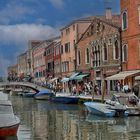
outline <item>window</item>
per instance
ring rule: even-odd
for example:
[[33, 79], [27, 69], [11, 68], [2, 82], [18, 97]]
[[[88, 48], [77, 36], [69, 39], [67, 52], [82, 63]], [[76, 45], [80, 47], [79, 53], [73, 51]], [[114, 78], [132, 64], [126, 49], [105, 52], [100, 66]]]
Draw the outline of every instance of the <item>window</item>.
[[61, 54], [63, 54], [63, 45], [61, 45]]
[[70, 42], [68, 43], [66, 43], [65, 46], [65, 52], [70, 52]]
[[116, 39], [115, 43], [114, 54], [114, 58], [117, 59], [119, 58], [119, 50], [118, 41]]
[[127, 45], [124, 45], [123, 48], [123, 62], [126, 62], [128, 58], [128, 54], [127, 49], [128, 49]]
[[62, 63], [62, 72], [68, 72], [69, 70], [69, 62], [67, 61], [63, 62]]
[[103, 60], [106, 61], [107, 59], [107, 47], [105, 43], [104, 42], [103, 51]]
[[89, 50], [89, 48], [86, 48], [86, 63], [89, 63], [90, 59]]
[[92, 49], [93, 53], [92, 51], [93, 61], [93, 67], [97, 67], [100, 66], [100, 46], [98, 45], [99, 46], [94, 46]]
[[138, 7], [138, 21], [140, 25], [140, 4]]
[[126, 29], [128, 25], [127, 24], [127, 12], [125, 12], [127, 11], [123, 12], [122, 17], [122, 29], [125, 30]]
[[78, 50], [78, 62], [77, 60], [79, 66], [81, 63], [81, 57], [80, 50]]

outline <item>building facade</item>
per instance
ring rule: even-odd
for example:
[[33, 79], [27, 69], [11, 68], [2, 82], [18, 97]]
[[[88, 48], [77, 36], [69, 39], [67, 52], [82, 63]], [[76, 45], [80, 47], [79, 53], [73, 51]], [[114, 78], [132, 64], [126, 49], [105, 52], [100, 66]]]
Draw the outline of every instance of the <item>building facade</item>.
[[68, 76], [75, 72], [76, 68], [76, 51], [75, 44], [81, 36], [85, 31], [90, 24], [91, 22], [92, 21], [88, 19], [86, 20], [77, 20], [68, 25], [61, 29], [61, 63], [62, 73], [62, 77]]
[[45, 82], [46, 71], [45, 60], [45, 53], [46, 41], [42, 41], [40, 44], [34, 47], [32, 52], [33, 58], [33, 67], [34, 79], [36, 82], [43, 83]]
[[22, 79], [28, 74], [28, 65], [27, 56], [27, 52], [20, 54], [17, 58], [18, 72], [18, 76], [21, 80]]
[[135, 83], [135, 77], [138, 75], [140, 75], [140, 38], [140, 0], [121, 0], [120, 6], [121, 8], [121, 13], [122, 31], [122, 69], [125, 73], [132, 72], [132, 74], [128, 76], [124, 79], [123, 84], [127, 83], [131, 89]]
[[[119, 16], [111, 16], [110, 20], [103, 18], [105, 17], [99, 18], [94, 18], [92, 22], [86, 31], [81, 38], [77, 43], [77, 71], [82, 71], [83, 73], [87, 73], [91, 74], [89, 80], [93, 81], [100, 87], [102, 91], [106, 89], [107, 89], [107, 84], [106, 77], [110, 76], [117, 73], [122, 70], [121, 69], [121, 38], [120, 26], [119, 22], [120, 20]], [[105, 87], [104, 88], [104, 89], [101, 88]], [[115, 18], [115, 23], [114, 21]]]
[[54, 77], [61, 78], [62, 77], [61, 72], [61, 41], [60, 41], [54, 44], [54, 73], [55, 73]]

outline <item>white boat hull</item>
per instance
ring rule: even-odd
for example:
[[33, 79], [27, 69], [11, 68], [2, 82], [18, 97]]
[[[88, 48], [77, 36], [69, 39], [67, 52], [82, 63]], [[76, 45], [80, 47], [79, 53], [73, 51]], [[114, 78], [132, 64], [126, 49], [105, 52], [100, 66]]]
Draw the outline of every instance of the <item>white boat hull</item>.
[[114, 117], [116, 113], [116, 111], [114, 110], [109, 109], [110, 106], [105, 104], [92, 102], [87, 102], [83, 103], [85, 104], [89, 112], [96, 115], [100, 115], [108, 117]]

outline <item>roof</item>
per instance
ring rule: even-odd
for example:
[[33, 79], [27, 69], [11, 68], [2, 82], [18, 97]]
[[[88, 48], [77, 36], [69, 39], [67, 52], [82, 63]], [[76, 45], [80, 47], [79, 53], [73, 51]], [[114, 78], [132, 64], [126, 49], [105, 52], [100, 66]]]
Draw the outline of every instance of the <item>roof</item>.
[[119, 72], [119, 73], [106, 78], [106, 80], [124, 80], [126, 78], [140, 75], [140, 70], [134, 70], [130, 71], [125, 71]]

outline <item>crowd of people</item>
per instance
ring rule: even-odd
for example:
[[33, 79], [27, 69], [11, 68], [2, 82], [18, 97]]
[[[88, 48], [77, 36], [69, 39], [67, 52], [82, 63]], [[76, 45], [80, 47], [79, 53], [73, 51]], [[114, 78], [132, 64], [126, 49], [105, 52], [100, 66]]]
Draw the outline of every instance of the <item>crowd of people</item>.
[[125, 84], [124, 82], [124, 85], [122, 84], [118, 81], [116, 83], [115, 90], [118, 92], [123, 92], [127, 94], [127, 93], [131, 92], [136, 93], [134, 94], [138, 96], [139, 88], [139, 84], [135, 83], [133, 87], [131, 89], [126, 82]]
[[60, 82], [54, 83], [56, 82], [52, 83], [46, 83], [47, 87], [50, 89], [54, 90], [56, 92], [61, 92], [65, 93], [69, 92], [72, 95], [91, 95], [93, 91], [96, 95], [101, 95], [101, 90], [100, 86], [96, 84], [95, 83], [94, 87], [92, 82], [88, 82], [78, 81], [80, 82], [74, 81], [70, 81], [68, 82], [63, 82], [65, 83]]

